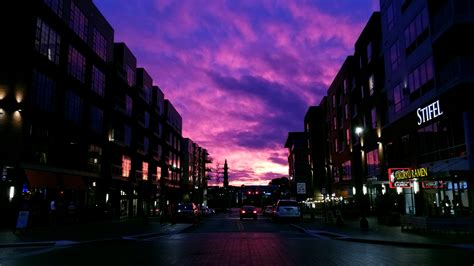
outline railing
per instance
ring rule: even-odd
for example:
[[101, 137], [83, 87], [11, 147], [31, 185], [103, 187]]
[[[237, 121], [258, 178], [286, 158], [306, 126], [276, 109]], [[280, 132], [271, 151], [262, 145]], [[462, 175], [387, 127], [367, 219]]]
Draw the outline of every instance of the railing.
[[451, 26], [456, 23], [469, 22], [473, 23], [474, 7], [470, 0], [452, 0], [450, 1], [446, 1], [446, 3], [432, 19], [432, 29], [433, 35], [436, 39], [438, 37]]
[[461, 57], [457, 57], [452, 60], [441, 68], [439, 75], [440, 79], [440, 85], [443, 87], [450, 87], [461, 81], [470, 79], [472, 82], [474, 74], [474, 56], [465, 56]]

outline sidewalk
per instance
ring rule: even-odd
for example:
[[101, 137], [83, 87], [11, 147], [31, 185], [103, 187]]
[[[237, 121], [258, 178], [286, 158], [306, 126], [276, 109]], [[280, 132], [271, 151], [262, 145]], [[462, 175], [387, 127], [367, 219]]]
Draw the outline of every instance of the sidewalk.
[[125, 238], [126, 239], [140, 239], [181, 232], [193, 226], [192, 224], [160, 224], [158, 217], [149, 217], [147, 223], [144, 223], [142, 218], [138, 218], [122, 220], [115, 220], [96, 222], [85, 224], [62, 225], [55, 228], [47, 227], [39, 227], [22, 231], [5, 230], [5, 229], [0, 230], [0, 248], [4, 247], [27, 246], [43, 246], [63, 244], [70, 244], [94, 241], [100, 241]]
[[314, 221], [305, 218], [302, 223], [293, 224], [294, 227], [308, 234], [321, 239], [331, 239], [355, 242], [378, 244], [392, 245], [409, 247], [430, 248], [463, 248], [474, 249], [474, 235], [446, 234], [442, 235], [426, 234], [421, 235], [411, 232], [401, 231], [401, 226], [390, 226], [378, 224], [376, 217], [368, 217], [369, 229], [365, 230], [360, 229], [359, 219], [351, 220], [345, 220], [344, 225], [340, 226], [333, 224], [326, 225], [322, 216], [316, 216]]

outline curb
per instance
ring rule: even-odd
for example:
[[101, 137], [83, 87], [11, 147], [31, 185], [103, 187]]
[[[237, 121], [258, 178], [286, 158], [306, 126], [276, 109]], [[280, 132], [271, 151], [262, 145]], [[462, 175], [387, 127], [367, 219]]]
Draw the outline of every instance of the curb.
[[39, 246], [37, 247], [46, 246], [52, 246], [56, 245], [56, 241], [48, 241], [46, 242], [27, 242], [9, 243], [0, 243], [0, 248], [19, 247], [32, 247]]
[[[474, 245], [456, 244], [440, 244], [428, 243], [410, 242], [394, 241], [373, 239], [369, 239], [349, 237], [327, 237], [330, 239], [342, 241], [362, 243], [383, 245], [387, 245], [404, 247], [415, 248], [420, 248], [443, 249], [467, 249], [471, 250], [474, 249]], [[306, 229], [300, 226], [293, 224], [289, 224], [300, 231], [312, 236]]]

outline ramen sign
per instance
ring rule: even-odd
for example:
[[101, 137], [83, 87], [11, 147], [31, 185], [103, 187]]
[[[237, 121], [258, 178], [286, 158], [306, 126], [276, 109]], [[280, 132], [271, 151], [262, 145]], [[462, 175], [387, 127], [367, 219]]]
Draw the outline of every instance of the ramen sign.
[[388, 169], [389, 181], [390, 188], [402, 187], [407, 188], [411, 187], [411, 180], [416, 178], [420, 178], [427, 177], [428, 175], [428, 169], [424, 167], [422, 168], [390, 168]]

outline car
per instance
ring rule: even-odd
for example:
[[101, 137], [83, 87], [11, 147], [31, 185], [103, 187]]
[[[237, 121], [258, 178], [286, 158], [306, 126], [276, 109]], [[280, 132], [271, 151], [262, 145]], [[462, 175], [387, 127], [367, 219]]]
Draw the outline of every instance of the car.
[[257, 220], [258, 214], [257, 215], [257, 210], [255, 206], [251, 206], [247, 205], [248, 206], [243, 206], [240, 211], [240, 219], [243, 220], [243, 218], [252, 218], [255, 220]]
[[188, 222], [195, 223], [199, 221], [200, 219], [201, 213], [199, 208], [197, 204], [191, 203], [178, 203], [175, 210], [174, 215], [174, 221], [177, 222]]
[[297, 201], [296, 200], [286, 199], [280, 199], [275, 206], [273, 218], [276, 220], [287, 219], [300, 219], [302, 215], [302, 213], [299, 205]]
[[272, 205], [269, 205], [265, 206], [265, 207], [263, 211], [263, 215], [266, 216], [272, 216], [273, 214], [274, 206]]

